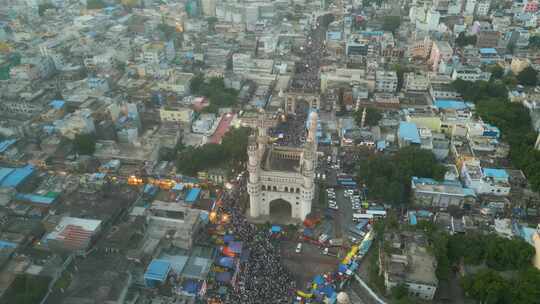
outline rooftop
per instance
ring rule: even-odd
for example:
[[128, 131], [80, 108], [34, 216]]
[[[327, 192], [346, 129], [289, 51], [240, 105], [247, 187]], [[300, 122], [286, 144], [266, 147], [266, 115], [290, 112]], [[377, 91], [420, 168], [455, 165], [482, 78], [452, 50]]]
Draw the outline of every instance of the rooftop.
[[407, 122], [400, 122], [398, 132], [398, 136], [405, 140], [407, 140], [413, 143], [419, 144], [422, 142], [421, 141], [416, 124]]

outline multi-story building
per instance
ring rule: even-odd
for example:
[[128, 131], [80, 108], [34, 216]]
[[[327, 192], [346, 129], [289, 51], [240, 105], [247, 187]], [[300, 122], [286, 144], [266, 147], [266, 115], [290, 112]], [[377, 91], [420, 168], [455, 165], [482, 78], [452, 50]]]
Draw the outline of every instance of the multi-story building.
[[403, 284], [408, 288], [409, 295], [420, 298], [424, 300], [432, 300], [438, 287], [438, 280], [435, 274], [437, 263], [435, 258], [428, 248], [425, 238], [419, 235], [402, 235], [391, 233], [384, 234], [384, 243], [388, 242], [390, 246], [381, 246], [379, 250], [379, 256], [380, 274], [383, 275], [386, 289], [389, 291], [398, 285]]
[[428, 90], [429, 86], [429, 81], [428, 76], [422, 73], [416, 73], [412, 72], [410, 73], [406, 73], [404, 76], [404, 87], [405, 91], [410, 92], [425, 92]]
[[431, 51], [429, 62], [432, 66], [432, 71], [436, 72], [439, 70], [439, 66], [442, 61], [448, 62], [451, 58], [453, 54], [453, 50], [449, 43], [445, 41], [434, 41]]
[[377, 70], [375, 79], [376, 83], [376, 91], [379, 92], [384, 92], [391, 93], [396, 92], [398, 82], [397, 75], [395, 71], [378, 71]]
[[486, 1], [480, 1], [477, 3], [476, 10], [476, 15], [479, 16], [486, 16], [488, 15], [490, 10], [491, 2], [492, 1], [488, 0]]
[[142, 61], [147, 64], [158, 64], [164, 61], [165, 59], [166, 52], [165, 51], [165, 45], [162, 43], [150, 43], [145, 45], [144, 44], [141, 55], [142, 57]]
[[466, 0], [466, 3], [464, 9], [464, 14], [468, 16], [473, 16], [476, 8], [477, 0]]
[[499, 39], [500, 35], [500, 32], [493, 30], [480, 30], [477, 35], [476, 47], [481, 48], [493, 48], [497, 46], [498, 44]]
[[467, 81], [472, 81], [472, 82], [480, 80], [487, 81], [489, 81], [491, 74], [490, 72], [485, 72], [480, 69], [481, 68], [475, 67], [462, 66], [453, 70], [452, 74], [452, 78], [453, 80], [460, 79]]
[[451, 206], [456, 207], [462, 207], [464, 203], [472, 200], [473, 202], [476, 195], [472, 189], [464, 188], [459, 181], [439, 181], [429, 178], [412, 177], [411, 182], [411, 188], [413, 199], [413, 204], [423, 207], [432, 208], [441, 208], [445, 209]]
[[466, 187], [473, 189], [476, 194], [489, 194], [499, 196], [504, 196], [509, 195], [511, 186], [510, 186], [508, 173], [502, 169], [482, 168], [478, 161], [468, 161], [463, 164], [461, 171], [461, 177]]
[[184, 124], [189, 127], [193, 118], [193, 110], [188, 108], [180, 107], [174, 107], [166, 106], [160, 109], [160, 115], [161, 121], [172, 122], [176, 122]]
[[528, 13], [535, 13], [537, 12], [539, 8], [539, 4], [538, 1], [532, 0], [526, 2], [523, 7], [523, 12]]

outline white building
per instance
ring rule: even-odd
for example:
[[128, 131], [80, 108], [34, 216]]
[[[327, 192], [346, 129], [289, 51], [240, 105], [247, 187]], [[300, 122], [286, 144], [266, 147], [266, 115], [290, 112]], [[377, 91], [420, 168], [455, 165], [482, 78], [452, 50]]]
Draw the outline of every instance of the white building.
[[476, 8], [477, 0], [466, 0], [466, 3], [464, 9], [464, 15], [471, 16], [473, 16]]
[[216, 6], [217, 0], [201, 0], [202, 12], [204, 16], [216, 16]]
[[160, 117], [161, 121], [168, 122], [175, 122], [182, 123], [188, 125], [190, 124], [193, 118], [193, 110], [188, 108], [180, 107], [171, 107], [167, 106], [160, 109]]
[[376, 91], [379, 92], [383, 92], [392, 93], [396, 92], [397, 88], [398, 81], [396, 72], [394, 71], [377, 71], [375, 80], [376, 82]]
[[483, 168], [480, 166], [478, 162], [471, 161], [463, 164], [461, 172], [461, 176], [465, 186], [474, 190], [476, 194], [489, 194], [499, 196], [504, 196], [509, 195], [510, 191], [509, 177], [505, 170], [501, 169]]
[[482, 71], [479, 67], [469, 67], [463, 66], [453, 70], [452, 74], [452, 78], [453, 80], [460, 79], [473, 82], [480, 80], [487, 81], [489, 81], [491, 74], [490, 72], [486, 72]]
[[306, 142], [302, 148], [292, 147], [282, 147], [269, 144], [266, 133], [264, 113], [258, 114], [258, 136], [250, 136], [248, 146], [248, 169], [249, 173], [248, 190], [250, 197], [250, 216], [255, 218], [262, 216], [275, 216], [281, 218], [290, 218], [303, 221], [310, 212], [315, 190], [314, 178], [317, 159], [317, 140], [316, 135], [318, 116], [315, 112], [311, 112], [309, 119], [309, 129]]
[[476, 10], [476, 15], [479, 16], [486, 16], [489, 14], [491, 2], [490, 0], [485, 0], [477, 3]]
[[415, 238], [405, 240], [395, 234], [391, 235], [385, 234], [384, 241], [390, 243], [389, 245], [395, 253], [386, 253], [384, 249], [379, 250], [380, 271], [384, 277], [386, 290], [389, 291], [398, 285], [403, 284], [407, 287], [410, 296], [416, 297], [428, 301], [433, 299], [438, 286], [438, 280], [435, 273], [437, 262], [435, 258], [425, 245], [420, 244]]
[[404, 76], [404, 87], [405, 91], [410, 92], [425, 92], [428, 90], [429, 86], [429, 80], [426, 74], [418, 73], [410, 72], [412, 73], [406, 73]]

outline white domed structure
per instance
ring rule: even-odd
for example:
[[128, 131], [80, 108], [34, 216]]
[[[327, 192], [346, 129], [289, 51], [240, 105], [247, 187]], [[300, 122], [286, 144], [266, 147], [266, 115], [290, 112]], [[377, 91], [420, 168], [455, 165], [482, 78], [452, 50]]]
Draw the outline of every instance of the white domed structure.
[[337, 296], [337, 303], [342, 304], [349, 304], [351, 303], [349, 297], [347, 293], [343, 292], [339, 292]]

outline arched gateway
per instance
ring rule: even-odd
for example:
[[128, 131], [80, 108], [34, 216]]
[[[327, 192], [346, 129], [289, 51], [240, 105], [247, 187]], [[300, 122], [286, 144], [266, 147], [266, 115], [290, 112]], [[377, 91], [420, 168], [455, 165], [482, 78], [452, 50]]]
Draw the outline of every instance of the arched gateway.
[[290, 213], [293, 219], [303, 220], [311, 211], [311, 206], [314, 193], [314, 180], [317, 157], [316, 156], [317, 147], [316, 132], [318, 116], [314, 111], [310, 117], [308, 133], [304, 147], [287, 147], [271, 145], [264, 129], [259, 127], [257, 136], [250, 136], [248, 146], [248, 155], [249, 159], [248, 166], [249, 175], [248, 186], [248, 192], [250, 196], [250, 216], [254, 218], [261, 216], [270, 216], [274, 208], [274, 200], [284, 200], [290, 204]]

